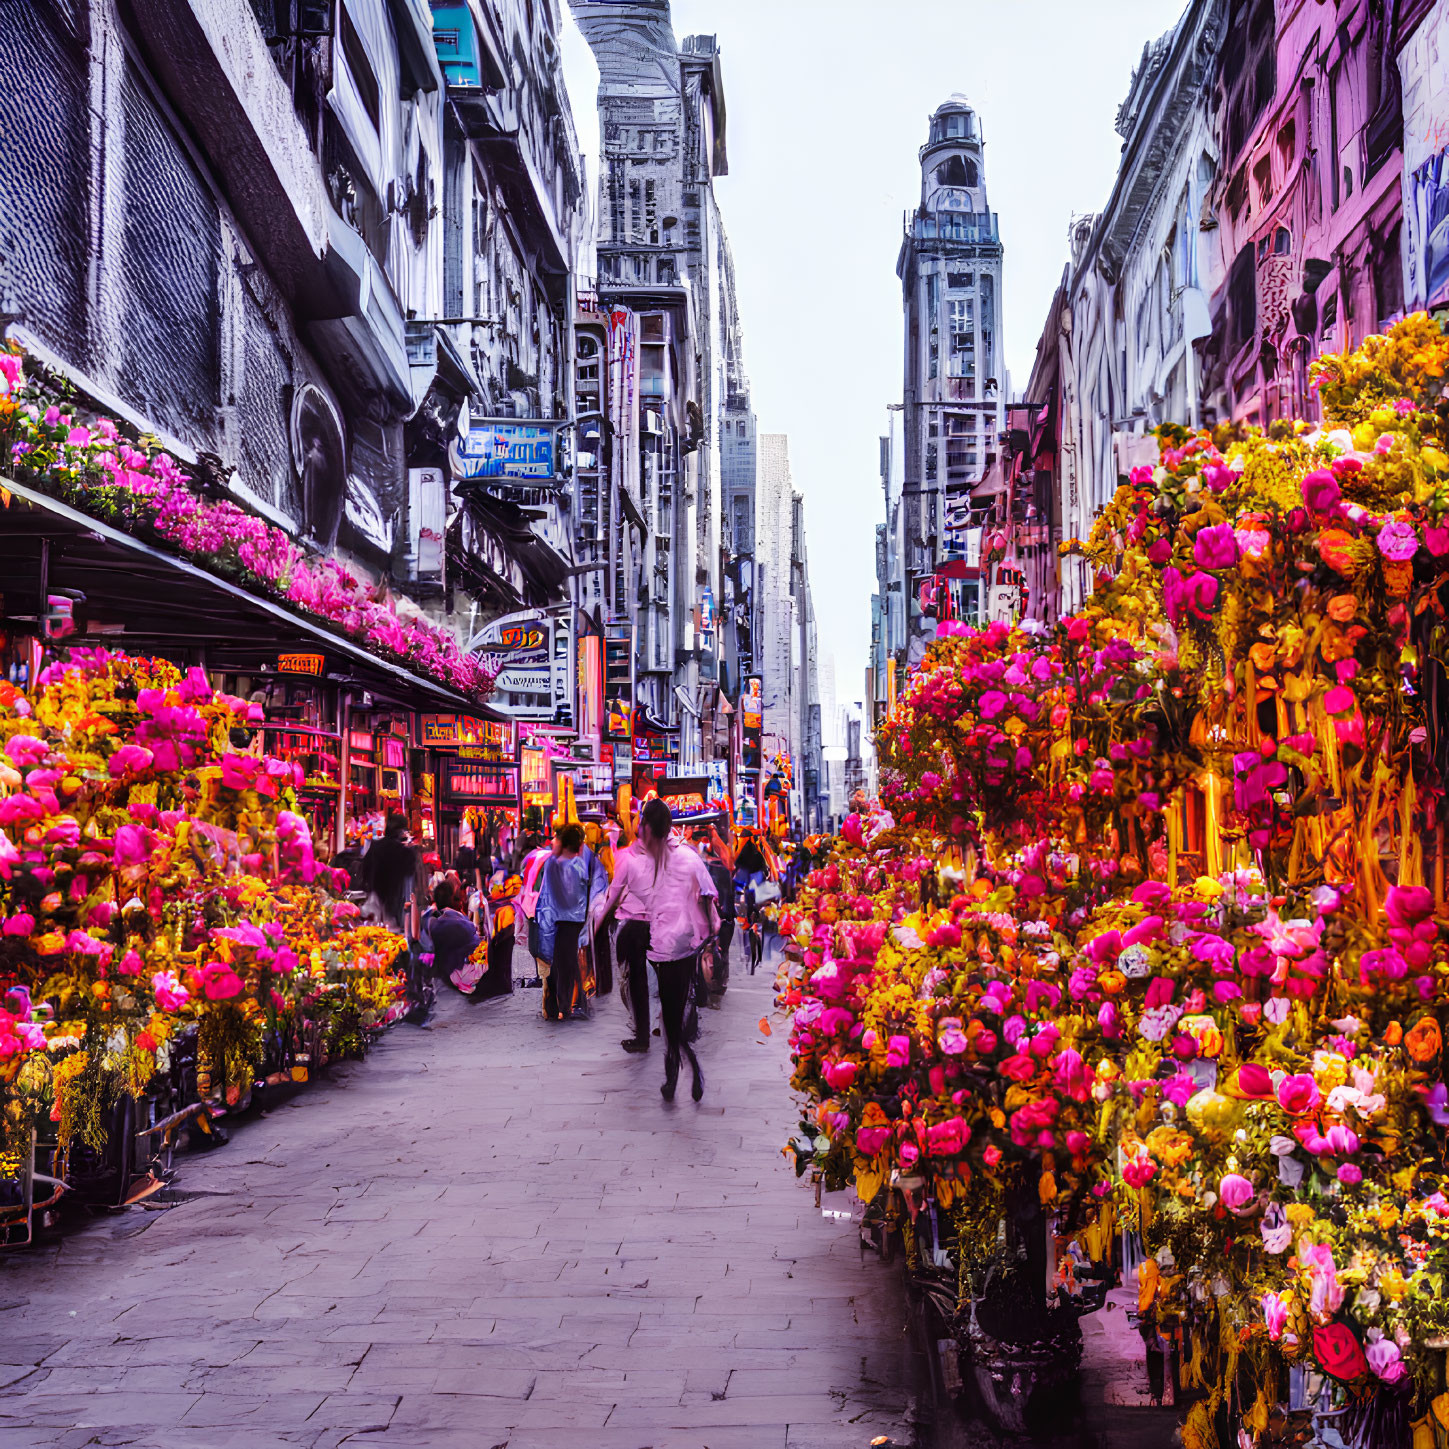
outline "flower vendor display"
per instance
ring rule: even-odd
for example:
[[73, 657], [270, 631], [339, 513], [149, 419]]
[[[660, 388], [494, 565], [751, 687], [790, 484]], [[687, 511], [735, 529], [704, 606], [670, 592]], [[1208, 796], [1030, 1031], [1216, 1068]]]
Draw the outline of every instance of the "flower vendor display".
[[316, 860], [307, 822], [294, 808], [295, 765], [231, 749], [232, 730], [251, 719], [253, 706], [216, 692], [201, 671], [99, 650], [74, 650], [66, 661], [46, 667], [28, 692], [0, 685], [0, 1181], [22, 1172], [33, 1134], [55, 1145], [55, 1177], [82, 1178], [109, 1149], [107, 1115], [117, 1103], [160, 1092], [183, 1048], [194, 1065], [194, 1098], [223, 1109], [243, 1102], [264, 1071], [305, 1078], [307, 1065], [362, 1051], [365, 1034], [401, 1014], [403, 987], [394, 965], [407, 943], [385, 929], [364, 923], [330, 868]]
[[481, 701], [492, 693], [495, 679], [476, 656], [463, 653], [454, 634], [413, 609], [404, 614], [384, 587], [367, 584], [335, 557], [310, 556], [281, 529], [228, 501], [206, 501], [189, 484], [189, 477], [167, 453], [143, 440], [127, 438], [110, 418], [80, 416], [58, 388], [29, 375], [18, 351], [0, 349], [0, 455], [13, 476], [99, 519], [140, 537], [153, 537], [208, 570], [337, 629], [375, 653], [417, 669], [466, 696]]
[[1106, 1281], [1120, 1231], [1142, 1247], [1137, 1309], [1175, 1347], [1187, 1445], [1260, 1443], [1301, 1369], [1317, 1406], [1334, 1405], [1345, 1443], [1408, 1446], [1415, 1421], [1444, 1412], [1449, 1331], [1449, 1096], [1442, 1040], [1449, 1009], [1443, 815], [1449, 552], [1449, 337], [1421, 314], [1314, 368], [1324, 423], [1159, 431], [1160, 463], [1133, 470], [1081, 549], [1097, 573], [1084, 611], [1050, 629], [944, 625], [878, 738], [882, 805], [851, 820], [780, 925], [792, 944], [780, 1000], [793, 1011], [794, 1083], [811, 1101], [795, 1156], [833, 1188], [848, 1183], [904, 1232], [917, 1273], [950, 1257], [953, 1327], [979, 1351], [992, 1282], [1040, 1301], [1040, 1325], [1081, 1298], [1077, 1264]]

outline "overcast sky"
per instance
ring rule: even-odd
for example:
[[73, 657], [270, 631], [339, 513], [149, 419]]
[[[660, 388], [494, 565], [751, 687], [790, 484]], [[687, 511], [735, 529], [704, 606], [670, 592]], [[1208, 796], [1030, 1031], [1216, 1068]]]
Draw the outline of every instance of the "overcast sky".
[[[932, 111], [953, 92], [963, 92], [978, 110], [984, 131], [986, 183], [1005, 246], [1004, 334], [1013, 385], [1025, 386], [1045, 312], [1066, 260], [1069, 218], [1102, 209], [1113, 183], [1121, 143], [1112, 126], [1145, 44], [1170, 28], [1184, 7], [1180, 0], [672, 0], [676, 34], [713, 33], [719, 37], [728, 114], [729, 175], [717, 180], [717, 192], [736, 261], [746, 360], [761, 431], [788, 432], [794, 485], [805, 495], [811, 578], [823, 649], [835, 655], [838, 699], [843, 703], [863, 697], [874, 574], [874, 525], [884, 517], [878, 474], [878, 438], [902, 387], [901, 296], [895, 270], [904, 212], [919, 202], [919, 149]], [[570, 44], [565, 53], [575, 112], [587, 111], [587, 67]], [[583, 143], [596, 146], [596, 129], [580, 116]]]

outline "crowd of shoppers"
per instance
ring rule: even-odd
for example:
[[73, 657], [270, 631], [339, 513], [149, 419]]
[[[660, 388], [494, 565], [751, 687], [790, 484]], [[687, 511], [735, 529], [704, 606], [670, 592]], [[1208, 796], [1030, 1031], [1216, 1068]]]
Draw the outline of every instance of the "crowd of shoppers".
[[[616, 971], [632, 1029], [620, 1044], [627, 1053], [644, 1054], [661, 1030], [665, 1054], [662, 1096], [672, 1102], [682, 1067], [688, 1061], [694, 1101], [702, 1098], [705, 1078], [695, 1047], [700, 1005], [718, 1006], [729, 982], [729, 958], [739, 920], [752, 973], [763, 953], [764, 906], [791, 892], [810, 861], [803, 847], [776, 855], [767, 839], [753, 830], [724, 838], [713, 825], [687, 833], [677, 827], [666, 803], [655, 796], [620, 819], [561, 820], [548, 837], [531, 820], [505, 855], [491, 831], [479, 842], [469, 831], [449, 872], [427, 870], [439, 860], [419, 855], [403, 815], [395, 813], [363, 856], [345, 861], [365, 899], [364, 912], [413, 940], [413, 970], [425, 979], [414, 983], [424, 1020], [434, 998], [434, 980], [440, 977], [476, 1000], [512, 993], [516, 916], [523, 916], [535, 974], [522, 984], [542, 988], [542, 1015], [555, 1023], [588, 1018], [591, 997], [611, 994]], [[658, 995], [661, 1027], [651, 1032], [651, 972]]]

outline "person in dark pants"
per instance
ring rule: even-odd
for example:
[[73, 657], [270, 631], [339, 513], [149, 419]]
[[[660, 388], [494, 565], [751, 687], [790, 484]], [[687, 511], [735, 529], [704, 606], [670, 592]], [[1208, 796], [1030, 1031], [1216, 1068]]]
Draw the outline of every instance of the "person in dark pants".
[[717, 1000], [727, 989], [729, 974], [729, 954], [735, 929], [736, 917], [735, 886], [732, 873], [719, 857], [718, 848], [707, 840], [701, 846], [701, 853], [717, 894], [717, 906], [720, 919], [712, 980], [710, 991], [717, 1005]]
[[649, 956], [657, 977], [666, 1046], [665, 1079], [660, 1091], [666, 1101], [673, 1101], [682, 1057], [688, 1057], [693, 1073], [692, 1096], [697, 1102], [703, 1096], [704, 1076], [692, 1046], [685, 1039], [685, 1019], [699, 949], [716, 928], [715, 888], [699, 854], [683, 842], [671, 839], [672, 821], [668, 807], [656, 797], [647, 802], [642, 813], [639, 841], [642, 851], [617, 872], [606, 903], [606, 915], [629, 888], [648, 898], [650, 935]]
[[392, 930], [405, 931], [407, 903], [415, 885], [418, 867], [418, 852], [409, 842], [406, 817], [398, 811], [389, 816], [384, 836], [373, 844], [363, 859], [361, 874], [364, 889], [375, 895], [383, 913], [383, 920]]
[[633, 1053], [645, 1053], [650, 1047], [648, 961], [650, 933], [648, 919], [630, 919], [621, 923], [616, 942], [618, 958], [627, 975], [628, 1000], [634, 1028], [634, 1034], [620, 1042], [624, 1050]]
[[644, 853], [637, 840], [615, 853], [614, 883], [607, 894], [599, 930], [601, 934], [607, 931], [610, 918], [617, 913], [620, 925], [615, 944], [616, 953], [624, 975], [624, 983], [634, 1032], [620, 1043], [626, 1052], [644, 1053], [650, 1046], [648, 966], [649, 936], [648, 903], [650, 871], [631, 872], [630, 862]]
[[546, 994], [544, 1013], [559, 1021], [587, 1014], [579, 973], [579, 942], [588, 914], [593, 859], [582, 858], [583, 830], [578, 824], [563, 824], [556, 833], [554, 855], [543, 864], [537, 912], [542, 953], [551, 966], [548, 986], [552, 988], [554, 1012], [550, 1012]]

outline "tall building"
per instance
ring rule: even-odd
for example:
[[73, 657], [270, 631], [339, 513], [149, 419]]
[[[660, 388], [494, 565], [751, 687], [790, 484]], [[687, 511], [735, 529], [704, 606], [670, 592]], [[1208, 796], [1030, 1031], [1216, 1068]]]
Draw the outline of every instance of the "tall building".
[[986, 603], [971, 555], [971, 496], [997, 449], [1006, 390], [1002, 342], [1002, 250], [996, 217], [988, 205], [980, 119], [965, 98], [955, 94], [932, 115], [927, 142], [920, 148], [921, 188], [919, 207], [907, 217], [897, 270], [902, 285], [905, 323], [903, 525], [905, 548], [903, 585], [913, 637], [931, 633], [938, 616], [979, 617]]
[[698, 768], [728, 748], [719, 727], [720, 613], [724, 593], [722, 447], [727, 397], [742, 381], [732, 270], [713, 182], [727, 171], [726, 119], [720, 59], [714, 36], [692, 36], [677, 44], [667, 0], [570, 0], [574, 15], [597, 60], [603, 153], [597, 249], [599, 301], [616, 333], [632, 328], [639, 401], [612, 441], [630, 471], [615, 478], [630, 533], [621, 583], [604, 601], [610, 616], [632, 618], [638, 641], [638, 692], [647, 712], [674, 737], [679, 768]]

